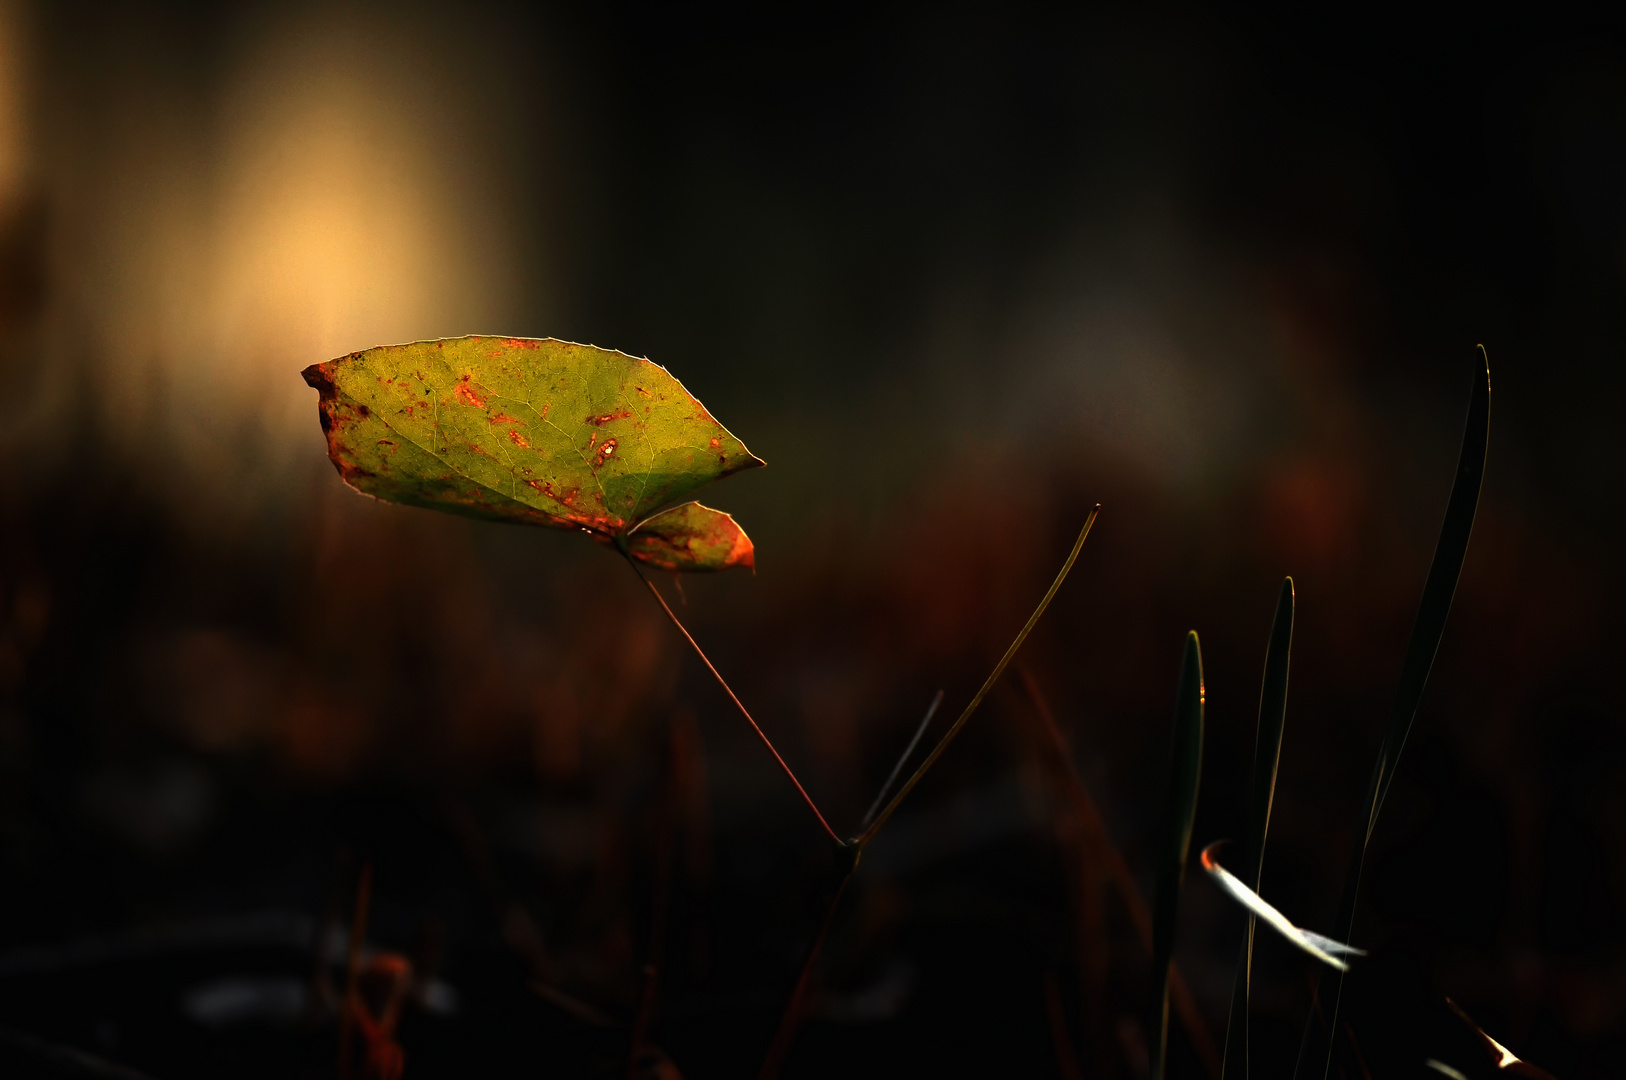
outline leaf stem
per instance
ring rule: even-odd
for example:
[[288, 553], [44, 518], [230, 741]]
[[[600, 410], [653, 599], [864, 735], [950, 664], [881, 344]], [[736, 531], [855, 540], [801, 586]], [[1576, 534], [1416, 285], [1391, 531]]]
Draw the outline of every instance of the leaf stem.
[[776, 1080], [792, 1045], [800, 1025], [803, 1005], [815, 965], [831, 926], [836, 911], [857, 866], [856, 858], [844, 873], [828, 907], [820, 928], [801, 970], [796, 984], [758, 1075], [758, 1080]]
[[931, 768], [975, 712], [1021, 647], [1071, 571], [1100, 512], [1100, 504], [1096, 504], [1091, 510], [1071, 551], [1056, 577], [1034, 611], [977, 693], [947, 732], [874, 821], [850, 842], [861, 849], [878, 833], [903, 801]]
[[667, 616], [687, 641], [762, 741], [791, 782], [830, 839], [839, 846], [847, 846], [831, 827], [793, 771], [777, 750], [765, 732], [755, 720], [687, 628], [668, 604], [655, 585], [628, 555], [627, 563], [647, 587]]

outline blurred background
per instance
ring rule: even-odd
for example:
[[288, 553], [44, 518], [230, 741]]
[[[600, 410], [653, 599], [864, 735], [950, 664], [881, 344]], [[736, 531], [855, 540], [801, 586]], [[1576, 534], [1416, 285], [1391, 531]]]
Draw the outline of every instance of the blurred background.
[[[332, 996], [363, 867], [372, 873], [367, 946], [410, 958], [419, 974], [399, 1027], [408, 1076], [623, 1075], [648, 963], [658, 966], [645, 1075], [753, 1075], [839, 875], [815, 821], [625, 567], [578, 536], [457, 520], [360, 498], [329, 466], [303, 366], [380, 343], [481, 332], [590, 341], [663, 363], [768, 465], [707, 493], [755, 538], [758, 572], [684, 581], [679, 609], [840, 830], [853, 830], [938, 688], [956, 715], [1039, 597], [1094, 502], [1105, 508], [1076, 570], [1022, 655], [1118, 848], [1148, 894], [1182, 634], [1203, 635], [1209, 734], [1196, 843], [1239, 834], [1269, 619], [1283, 574], [1298, 585], [1293, 684], [1263, 893], [1303, 926], [1327, 930], [1449, 487], [1480, 342], [1495, 388], [1487, 485], [1448, 632], [1369, 862], [1339, 1066], [1347, 1076], [1426, 1077], [1425, 1057], [1486, 1077], [1491, 1063], [1442, 1004], [1449, 994], [1514, 1051], [1566, 1078], [1617, 1075], [1626, 1046], [1626, 738], [1620, 701], [1622, 312], [1626, 312], [1626, 42], [1617, 23], [1475, 21], [1450, 28], [1201, 9], [1057, 11], [829, 4], [7, 3], [0, 6], [0, 1037], [15, 1075], [81, 1075], [63, 1046], [157, 1077], [334, 1075]], [[867, 855], [834, 921], [786, 1076], [1135, 1076], [1144, 1069], [1146, 956], [1117, 898], [1089, 917], [1099, 886], [1060, 761], [1014, 671]], [[1177, 957], [1211, 1038], [1221, 1040], [1243, 919], [1200, 873], [1188, 877]], [[1255, 969], [1255, 1075], [1288, 1076], [1312, 1002], [1306, 960], [1261, 935]], [[1199, 1046], [1176, 1024], [1171, 1076], [1207, 1076]]]

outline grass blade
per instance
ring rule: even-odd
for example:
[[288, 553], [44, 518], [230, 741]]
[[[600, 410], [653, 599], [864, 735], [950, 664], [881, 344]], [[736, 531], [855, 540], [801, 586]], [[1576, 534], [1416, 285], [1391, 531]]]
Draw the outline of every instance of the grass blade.
[[[1274, 796], [1285, 717], [1296, 594], [1291, 576], [1282, 585], [1267, 648], [1249, 789], [1248, 828], [1241, 879], [1257, 894], [1261, 888], [1262, 860]], [[1250, 914], [1235, 978], [1227, 1028], [1222, 1076], [1235, 1080], [1247, 1080], [1249, 1073], [1249, 1005], [1255, 917]]]
[[[1143, 946], [1150, 956], [1153, 948], [1152, 916], [1129, 866], [1112, 839], [1101, 812], [1085, 786], [1052, 711], [1031, 673], [1019, 664], [1022, 685], [1035, 711], [1044, 738], [1051, 750], [1064, 787], [1081, 828], [1078, 856], [1099, 866], [1116, 891]], [[1208, 1077], [1220, 1080], [1220, 1055], [1178, 966], [1171, 963], [1169, 971], [1169, 995], [1172, 1012], [1178, 1017]], [[1104, 970], [1098, 973], [1099, 997], [1104, 999]], [[1091, 975], [1085, 964], [1080, 967], [1088, 991]], [[1104, 961], [1105, 946], [1099, 948]]]
[[1487, 1033], [1460, 1007], [1448, 996], [1444, 1001], [1452, 1012], [1470, 1028], [1484, 1047], [1497, 1070], [1537, 1080], [1554, 1080], [1552, 1074], [1519, 1058]]
[[1251, 918], [1261, 919], [1285, 939], [1311, 956], [1341, 972], [1350, 968], [1340, 956], [1365, 955], [1365, 951], [1296, 927], [1282, 913], [1218, 863], [1213, 852], [1225, 841], [1220, 841], [1205, 847], [1200, 856], [1201, 864], [1220, 888], [1248, 910]]
[[1017, 653], [1070, 573], [1100, 512], [1100, 505], [1096, 504], [1089, 513], [1077, 539], [1062, 567], [1034, 611], [971, 701], [925, 759], [872, 823], [847, 844], [861, 850], [878, 832], [934, 764], [984, 700]]
[[875, 799], [861, 821], [860, 830], [867, 827], [881, 808], [884, 800], [905, 764], [914, 751], [944, 699], [944, 691], [939, 688], [916, 731], [884, 783], [879, 790]]
[[[1488, 360], [1481, 345], [1481, 364], [1476, 367], [1459, 459], [1434, 558], [1427, 578], [1405, 657], [1389, 726], [1369, 783], [1364, 824], [1351, 856], [1334, 927], [1338, 938], [1347, 941], [1351, 936], [1366, 851], [1413, 723], [1442, 637], [1465, 557], [1481, 490], [1487, 453], [1490, 413], [1490, 387]], [[1340, 973], [1333, 989], [1329, 1030], [1336, 1030], [1343, 979]], [[1334, 1042], [1329, 1036], [1323, 1061], [1323, 1077], [1330, 1075]], [[1311, 1028], [1307, 1025], [1299, 1059], [1302, 1063]]]
[[1191, 840], [1200, 782], [1204, 727], [1204, 691], [1200, 646], [1196, 631], [1187, 634], [1177, 690], [1170, 776], [1153, 909], [1152, 1015], [1148, 1031], [1151, 1042], [1150, 1080], [1164, 1080], [1169, 1015], [1168, 980], [1178, 916], [1178, 907]]

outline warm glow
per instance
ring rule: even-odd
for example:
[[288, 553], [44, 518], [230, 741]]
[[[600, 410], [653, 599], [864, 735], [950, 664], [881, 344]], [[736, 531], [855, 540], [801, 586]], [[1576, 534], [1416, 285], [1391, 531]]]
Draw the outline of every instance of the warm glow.
[[159, 93], [113, 104], [144, 137], [103, 148], [94, 175], [81, 180], [100, 228], [70, 242], [69, 275], [88, 296], [89, 325], [69, 325], [66, 336], [97, 335], [90, 351], [104, 358], [97, 379], [106, 422], [134, 448], [180, 451], [187, 466], [225, 487], [276, 484], [316, 439], [314, 397], [297, 375], [307, 364], [382, 343], [495, 329], [517, 287], [504, 204], [466, 131], [484, 119], [455, 68], [425, 64], [437, 45], [432, 25], [384, 33], [361, 18], [306, 14], [262, 35], [235, 61], [208, 117], [189, 115]]

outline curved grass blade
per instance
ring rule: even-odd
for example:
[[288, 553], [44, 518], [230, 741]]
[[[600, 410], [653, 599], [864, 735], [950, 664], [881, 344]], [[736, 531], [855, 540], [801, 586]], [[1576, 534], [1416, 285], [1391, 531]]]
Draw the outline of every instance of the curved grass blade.
[[1467, 1076], [1460, 1071], [1449, 1065], [1436, 1059], [1428, 1058], [1423, 1062], [1426, 1067], [1452, 1080], [1470, 1080]]
[[1262, 898], [1259, 894], [1220, 865], [1213, 854], [1225, 841], [1218, 841], [1205, 848], [1200, 855], [1201, 865], [1221, 889], [1247, 909], [1252, 917], [1261, 920], [1284, 938], [1311, 956], [1341, 972], [1349, 970], [1349, 966], [1340, 956], [1365, 955], [1365, 951], [1295, 926], [1279, 911]]
[[1194, 630], [1187, 635], [1177, 690], [1170, 776], [1153, 909], [1152, 1019], [1148, 1029], [1151, 1039], [1150, 1080], [1163, 1080], [1165, 1072], [1169, 1013], [1168, 986], [1180, 897], [1189, 850], [1199, 792], [1204, 730], [1204, 689], [1199, 637]]
[[1034, 611], [971, 701], [928, 755], [875, 819], [856, 837], [847, 842], [860, 851], [878, 832], [929, 770], [972, 716], [1018, 652], [1071, 571], [1100, 512], [1100, 504], [1096, 504], [1089, 513], [1077, 539], [1062, 567]]
[[[1286, 577], [1281, 587], [1266, 654], [1250, 784], [1248, 828], [1241, 879], [1257, 895], [1260, 889], [1263, 855], [1274, 796], [1285, 718], [1296, 595], [1291, 577]], [[1250, 915], [1235, 978], [1227, 1029], [1222, 1077], [1246, 1080], [1249, 1074], [1249, 1006], [1255, 918]], [[1208, 852], [1203, 853], [1206, 868]]]
[[[1476, 367], [1458, 463], [1434, 558], [1425, 585], [1405, 657], [1389, 726], [1369, 783], [1364, 825], [1351, 856], [1334, 928], [1344, 941], [1351, 937], [1366, 850], [1409, 734], [1443, 633], [1466, 554], [1479, 499], [1487, 455], [1490, 414], [1490, 385], [1487, 356], [1481, 345], [1481, 364]], [[1336, 1030], [1342, 987], [1341, 973], [1333, 989], [1329, 1030]], [[1333, 1044], [1329, 1037], [1323, 1058], [1323, 1077], [1330, 1076]], [[1307, 1024], [1299, 1058], [1301, 1064], [1311, 1037], [1312, 1026]]]

